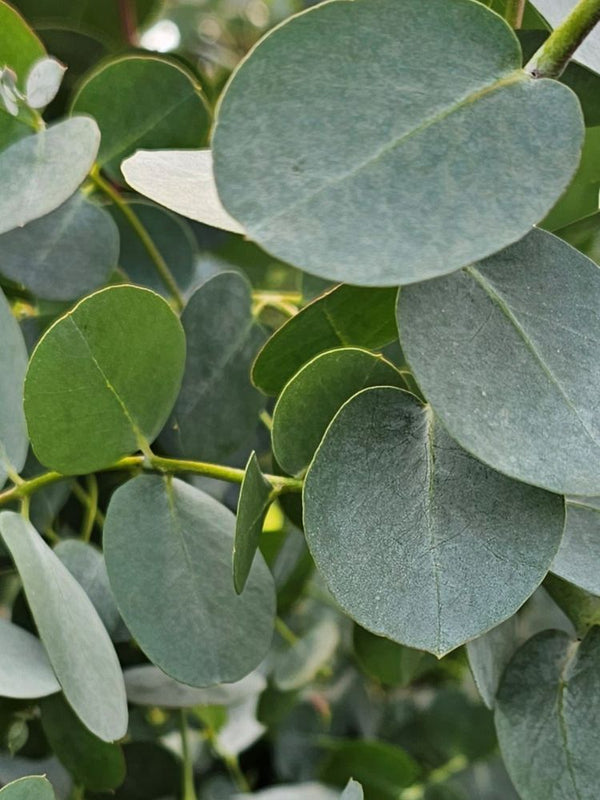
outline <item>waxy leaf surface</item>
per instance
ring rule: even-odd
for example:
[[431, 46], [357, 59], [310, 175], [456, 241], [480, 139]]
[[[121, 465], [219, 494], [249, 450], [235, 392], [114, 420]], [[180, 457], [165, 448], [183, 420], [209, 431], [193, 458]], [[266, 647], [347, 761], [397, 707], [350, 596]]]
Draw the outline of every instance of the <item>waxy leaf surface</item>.
[[252, 452], [247, 464], [238, 502], [233, 553], [233, 578], [235, 588], [238, 594], [242, 592], [248, 579], [257, 549], [265, 518], [271, 503], [275, 498], [276, 494], [272, 486], [262, 473], [255, 452]]
[[51, 785], [44, 777], [26, 777], [13, 782], [9, 784], [0, 790], [0, 797], [4, 800], [55, 800], [55, 795]]
[[4, 294], [0, 290], [0, 385], [0, 485], [4, 485], [8, 469], [19, 473], [25, 463], [28, 446], [28, 440], [23, 407], [23, 384], [27, 367], [28, 356], [23, 336]]
[[27, 631], [6, 620], [0, 619], [0, 697], [19, 698], [25, 699], [43, 697], [61, 690], [55, 676], [43, 646], [38, 639]]
[[600, 497], [574, 497], [567, 498], [565, 529], [561, 545], [552, 565], [552, 572], [569, 582], [595, 595], [600, 595]]

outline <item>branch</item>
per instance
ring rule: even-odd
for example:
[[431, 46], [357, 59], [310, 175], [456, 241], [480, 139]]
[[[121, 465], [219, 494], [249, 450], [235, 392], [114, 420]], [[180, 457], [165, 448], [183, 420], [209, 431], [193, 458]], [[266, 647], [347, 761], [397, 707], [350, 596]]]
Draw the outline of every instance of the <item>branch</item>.
[[574, 9], [553, 32], [532, 58], [526, 66], [525, 71], [535, 78], [558, 78], [563, 72], [575, 51], [600, 20], [600, 0], [579, 0]]

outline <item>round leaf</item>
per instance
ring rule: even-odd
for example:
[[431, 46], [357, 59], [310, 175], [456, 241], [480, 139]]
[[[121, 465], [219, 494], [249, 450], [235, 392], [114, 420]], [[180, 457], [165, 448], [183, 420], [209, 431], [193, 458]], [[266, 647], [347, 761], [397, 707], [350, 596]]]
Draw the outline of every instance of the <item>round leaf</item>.
[[92, 118], [79, 116], [55, 124], [48, 128], [14, 143], [0, 153], [0, 183], [2, 190], [0, 197], [0, 234], [22, 226], [55, 210], [72, 195], [85, 178], [94, 163], [100, 140], [100, 131]]
[[513, 32], [497, 14], [470, 0], [358, 0], [351, 2], [324, 3], [289, 20], [263, 39], [238, 67], [221, 100], [212, 144], [217, 188], [223, 205], [254, 241], [279, 258], [316, 275], [361, 285], [401, 285], [448, 273], [515, 241], [543, 218], [567, 186], [578, 164], [583, 135], [583, 119], [576, 96], [565, 86], [553, 81], [532, 79], [521, 68], [521, 50]]
[[27, 102], [30, 107], [38, 109], [43, 108], [53, 100], [60, 88], [66, 67], [54, 58], [50, 57], [45, 57], [35, 62], [27, 76], [26, 91]]
[[497, 691], [503, 673], [519, 643], [516, 617], [514, 616], [481, 636], [467, 643], [467, 653], [471, 670], [479, 692], [487, 708], [493, 708]]
[[98, 122], [102, 135], [98, 162], [116, 171], [121, 160], [138, 148], [195, 148], [204, 144], [211, 121], [199, 89], [186, 71], [172, 63], [154, 56], [129, 55], [106, 62], [93, 72], [81, 86], [73, 102], [72, 112], [91, 114]]
[[107, 633], [90, 600], [71, 574], [28, 522], [16, 512], [7, 511], [0, 513], [0, 532], [13, 558], [20, 575], [32, 614], [56, 676], [70, 705], [87, 728], [104, 741], [112, 741], [120, 738], [126, 733], [128, 716], [123, 678], [118, 659]]
[[108, 466], [123, 456], [136, 450], [155, 438], [166, 420], [179, 390], [185, 357], [184, 335], [178, 319], [164, 300], [151, 291], [131, 286], [108, 287], [84, 299], [49, 329], [39, 342], [30, 361], [25, 384], [25, 414], [34, 451], [41, 464], [67, 474], [89, 473]]
[[273, 453], [279, 465], [290, 475], [299, 475], [309, 464], [329, 424], [343, 403], [363, 388], [386, 385], [406, 388], [401, 375], [393, 365], [381, 357], [357, 348], [342, 348], [320, 354], [303, 367], [285, 386], [278, 400], [273, 413], [272, 438]]
[[600, 628], [594, 628], [580, 644], [560, 631], [544, 631], [527, 642], [516, 654], [504, 674], [497, 699], [495, 722], [502, 754], [513, 782], [522, 800], [563, 800], [570, 797], [579, 800], [595, 800], [600, 779], [600, 766], [597, 755], [600, 744], [596, 722], [599, 713], [600, 681], [598, 662], [600, 655]]
[[393, 640], [440, 656], [510, 617], [541, 583], [559, 546], [564, 520], [562, 498], [501, 476], [469, 456], [451, 440], [429, 408], [420, 406], [411, 396], [396, 388], [374, 388], [362, 391], [346, 403], [330, 425], [309, 469], [304, 486], [304, 525], [310, 550], [335, 599], [361, 626]]
[[24, 340], [18, 324], [3, 293], [0, 290], [0, 340], [3, 344], [0, 348], [0, 485], [4, 485], [7, 475], [7, 470], [21, 471], [27, 457], [28, 441], [23, 406], [23, 385], [28, 357]]
[[39, 640], [27, 631], [5, 620], [0, 619], [0, 697], [19, 698], [25, 699], [43, 697], [61, 690], [55, 676], [45, 651]]
[[567, 498], [566, 509], [566, 522], [564, 534], [560, 547], [552, 566], [552, 571], [557, 575], [583, 589], [596, 595], [600, 595], [600, 498]]
[[452, 437], [482, 461], [510, 476], [560, 493], [589, 494], [600, 492], [600, 428], [597, 411], [600, 392], [600, 319], [596, 310], [600, 305], [600, 270], [592, 261], [549, 233], [534, 229], [525, 239], [486, 260], [452, 275], [402, 290], [399, 297], [398, 316], [402, 348], [419, 385]]
[[0, 790], [0, 797], [4, 800], [55, 800], [55, 795], [51, 785], [44, 777], [26, 777], [13, 782], [9, 784]]
[[199, 687], [239, 680], [253, 670], [264, 657], [271, 641], [275, 604], [273, 580], [262, 558], [257, 556], [243, 595], [236, 595], [231, 578], [231, 557], [235, 519], [231, 512], [208, 495], [180, 481], [154, 476], [140, 476], [128, 482], [114, 493], [108, 510], [104, 532], [104, 549], [109, 576], [119, 609], [133, 636], [150, 659], [166, 673], [180, 682]]
[[77, 193], [62, 205], [48, 214], [0, 236], [0, 270], [4, 276], [28, 289], [39, 298], [51, 300], [70, 300], [84, 295], [105, 284], [110, 273], [117, 265], [119, 253], [119, 235], [116, 225], [106, 210], [87, 200], [82, 193]]

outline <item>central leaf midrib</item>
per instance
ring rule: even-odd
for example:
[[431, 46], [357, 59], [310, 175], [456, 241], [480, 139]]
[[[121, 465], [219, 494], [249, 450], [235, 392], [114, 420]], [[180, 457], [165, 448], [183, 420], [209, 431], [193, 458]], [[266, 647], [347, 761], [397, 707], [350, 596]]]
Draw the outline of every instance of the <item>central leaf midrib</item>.
[[267, 217], [257, 224], [249, 226], [254, 236], [263, 234], [263, 229], [295, 209], [305, 204], [332, 187], [338, 185], [355, 176], [409, 139], [419, 134], [470, 104], [493, 92], [501, 89], [508, 85], [529, 79], [528, 75], [520, 68], [510, 72], [503, 76], [472, 91], [464, 97], [450, 105], [443, 108], [414, 128], [383, 145], [375, 152], [350, 170], [333, 178], [289, 205], [281, 209], [275, 214]]
[[423, 409], [425, 424], [425, 441], [427, 480], [427, 492], [425, 502], [425, 509], [427, 528], [430, 540], [430, 552], [434, 582], [436, 592], [437, 614], [437, 630], [436, 649], [439, 654], [441, 647], [442, 607], [440, 581], [440, 566], [437, 556], [438, 542], [435, 535], [435, 525], [433, 516], [435, 460], [434, 443], [434, 416], [430, 406]]

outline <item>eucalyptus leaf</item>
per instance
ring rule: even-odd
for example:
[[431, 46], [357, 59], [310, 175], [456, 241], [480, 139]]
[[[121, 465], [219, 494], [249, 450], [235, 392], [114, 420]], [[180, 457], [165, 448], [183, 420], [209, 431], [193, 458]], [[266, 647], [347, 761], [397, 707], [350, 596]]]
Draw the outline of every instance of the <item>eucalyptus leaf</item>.
[[242, 593], [249, 575], [258, 548], [260, 535], [262, 531], [265, 518], [272, 502], [276, 498], [276, 493], [269, 481], [264, 477], [254, 450], [248, 460], [238, 502], [235, 535], [233, 550], [233, 574], [234, 586], [238, 594]]
[[199, 87], [193, 81], [189, 73], [180, 66], [157, 56], [141, 55], [125, 55], [105, 62], [90, 74], [80, 86], [72, 104], [72, 112], [91, 114], [97, 121], [103, 136], [98, 157], [99, 164], [117, 172], [120, 161], [138, 148], [181, 148], [202, 146], [207, 136], [210, 118]]
[[570, 621], [578, 635], [583, 637], [592, 626], [600, 625], [600, 598], [571, 583], [560, 578], [553, 574], [549, 574], [544, 581], [544, 588], [556, 605]]
[[282, 390], [274, 410], [271, 436], [273, 451], [279, 465], [290, 475], [300, 475], [309, 464], [330, 422], [344, 402], [364, 388], [385, 385], [406, 388], [403, 378], [396, 368], [382, 357], [361, 349], [348, 347], [333, 350], [320, 354], [303, 366]]
[[22, 226], [53, 211], [65, 202], [75, 191], [85, 178], [94, 163], [100, 140], [100, 131], [92, 118], [81, 116], [75, 116], [13, 143], [0, 153], [0, 183], [2, 190], [0, 197], [0, 234]]
[[38, 297], [50, 300], [69, 300], [80, 297], [105, 284], [111, 271], [116, 267], [119, 253], [119, 236], [118, 229], [107, 211], [89, 200], [81, 193], [77, 192], [63, 204], [48, 214], [0, 236], [0, 272], [6, 277], [30, 290]]
[[55, 800], [55, 795], [51, 785], [45, 778], [41, 777], [28, 777], [20, 779], [9, 784], [0, 790], [0, 797], [4, 800]]
[[76, 714], [89, 730], [104, 741], [112, 741], [121, 738], [127, 730], [127, 708], [123, 678], [117, 657], [106, 631], [91, 602], [81, 587], [31, 525], [19, 514], [9, 511], [0, 513], [0, 532], [20, 574], [30, 608], [53, 669], [67, 699]]
[[28, 105], [32, 108], [41, 109], [48, 105], [54, 98], [58, 92], [66, 69], [67, 68], [56, 59], [51, 57], [45, 57], [35, 62], [28, 73], [25, 92]]
[[486, 705], [490, 709], [494, 707], [496, 694], [503, 672], [519, 644], [516, 616], [513, 616], [498, 626], [479, 637], [467, 643], [466, 647], [470, 667], [479, 692]]
[[595, 595], [600, 595], [600, 498], [589, 497], [567, 498], [566, 509], [566, 521], [563, 539], [552, 566], [552, 571], [560, 577]]
[[73, 777], [76, 783], [95, 791], [109, 791], [120, 785], [125, 777], [125, 762], [120, 745], [102, 741], [85, 728], [60, 694], [41, 701], [42, 723], [45, 735], [54, 752]]
[[22, 404], [23, 386], [28, 357], [24, 340], [18, 324], [3, 293], [0, 290], [0, 340], [2, 344], [0, 351], [0, 485], [4, 484], [9, 471], [19, 472], [25, 464], [28, 446], [28, 439]]
[[317, 298], [277, 330], [260, 351], [252, 368], [252, 380], [259, 389], [267, 394], [277, 395], [298, 370], [315, 356], [325, 351], [342, 346], [354, 346], [377, 350], [397, 338], [393, 309], [397, 292], [393, 289], [371, 289], [342, 285], [333, 288]]
[[231, 557], [235, 520], [231, 512], [208, 495], [180, 481], [154, 476], [140, 476], [128, 482], [114, 493], [109, 506], [104, 531], [104, 550], [110, 580], [119, 609], [132, 634], [149, 658], [166, 673], [180, 682], [201, 687], [219, 683], [237, 681], [252, 671], [264, 657], [271, 641], [275, 606], [273, 580], [262, 558], [257, 556], [243, 596], [236, 595], [231, 578]]
[[354, 625], [353, 643], [354, 653], [360, 667], [372, 678], [385, 685], [407, 687], [415, 680], [438, 664], [432, 655], [417, 650], [405, 647], [385, 638], [376, 636], [362, 627]]
[[560, 544], [564, 521], [562, 498], [506, 478], [472, 458], [452, 441], [429, 407], [422, 407], [412, 396], [396, 388], [370, 388], [352, 397], [335, 416], [309, 468], [304, 485], [304, 526], [310, 550], [335, 599], [350, 616], [367, 629], [398, 642], [441, 656], [510, 617], [541, 583]]
[[556, 231], [556, 235], [563, 239], [574, 247], [578, 249], [598, 264], [600, 264], [600, 212], [597, 212], [576, 221]]
[[322, 784], [312, 782], [293, 786], [277, 786], [266, 789], [250, 795], [233, 795], [232, 800], [248, 800], [248, 798], [254, 798], [254, 800], [339, 800], [339, 794], [332, 789], [327, 787]]
[[[405, 284], [448, 273], [489, 255], [524, 236], [533, 224], [540, 221], [566, 188], [578, 164], [583, 135], [583, 120], [577, 99], [567, 87], [556, 82], [532, 79], [521, 67], [521, 50], [513, 32], [498, 15], [469, 0], [405, 0], [400, 7], [395, 0], [360, 0], [323, 4], [291, 18], [264, 38], [239, 65], [220, 100], [212, 143], [217, 190], [225, 209], [241, 224], [248, 236], [277, 257], [321, 277], [374, 286]], [[513, 136], [523, 128], [528, 135]]]
[[340, 800], [364, 800], [364, 794], [361, 785], [357, 782], [351, 779], [348, 783], [341, 796]]
[[25, 630], [5, 620], [0, 619], [0, 697], [21, 698], [27, 699], [41, 697], [60, 691], [60, 686], [55, 676], [43, 646], [38, 639]]
[[318, 674], [328, 663], [333, 657], [340, 642], [340, 632], [338, 623], [332, 615], [326, 613], [301, 637], [291, 646], [282, 651], [275, 659], [273, 675], [273, 681], [277, 688], [283, 691], [292, 691], [301, 688], [316, 678]]
[[187, 342], [186, 363], [182, 386], [170, 419], [161, 437], [161, 441], [168, 452], [187, 458], [196, 458], [209, 461], [221, 459], [233, 453], [248, 442], [255, 430], [265, 400], [250, 382], [250, 366], [265, 338], [264, 330], [254, 319], [251, 312], [251, 287], [247, 280], [239, 273], [225, 272], [211, 278], [195, 291], [185, 308], [181, 319]]
[[30, 360], [25, 383], [25, 414], [34, 451], [42, 464], [66, 474], [81, 474], [101, 469], [152, 441], [161, 429], [175, 401], [183, 372], [185, 353], [185, 339], [180, 323], [165, 301], [152, 291], [130, 286], [118, 286], [104, 289], [84, 299], [47, 331], [38, 344]]
[[212, 162], [212, 154], [210, 150], [197, 150], [181, 151], [171, 150], [157, 151], [140, 150], [122, 163], [121, 169], [128, 184], [139, 193], [181, 215], [210, 226], [236, 233], [244, 233], [243, 229], [224, 209], [219, 198], [214, 181]]
[[600, 655], [600, 628], [595, 627], [581, 643], [558, 631], [545, 631], [534, 637], [517, 652], [504, 674], [497, 699], [495, 719], [501, 751], [509, 773], [521, 798], [525, 800], [563, 800], [568, 797], [580, 800], [595, 800], [599, 777], [598, 748], [600, 744], [597, 727], [594, 721], [599, 713], [600, 679], [597, 666]]
[[452, 437], [478, 458], [509, 476], [559, 493], [593, 494], [600, 490], [600, 429], [597, 423], [600, 374], [596, 368], [600, 355], [600, 318], [595, 310], [600, 304], [600, 271], [594, 263], [548, 232], [533, 230], [525, 239], [490, 258], [453, 275], [401, 290], [399, 298], [398, 318], [402, 348], [420, 387]]

